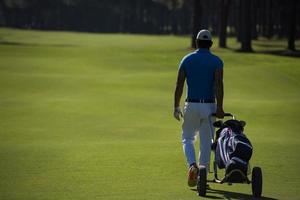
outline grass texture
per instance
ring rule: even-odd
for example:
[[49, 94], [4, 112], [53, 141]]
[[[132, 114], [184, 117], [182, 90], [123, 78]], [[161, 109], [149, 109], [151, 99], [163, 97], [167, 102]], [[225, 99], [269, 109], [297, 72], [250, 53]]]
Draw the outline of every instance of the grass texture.
[[[81, 199], [138, 200], [184, 200], [199, 199], [195, 190], [188, 188], [186, 177], [187, 170], [181, 144], [181, 125], [173, 119], [173, 92], [179, 62], [184, 55], [191, 51], [188, 47], [191, 41], [188, 37], [82, 33], [26, 31], [1, 28], [0, 33], [0, 200], [77, 200]], [[225, 110], [248, 122], [245, 131], [255, 147], [251, 165], [262, 167], [264, 180], [263, 199], [300, 199], [300, 179], [299, 162], [300, 138], [299, 130], [300, 116], [300, 58], [275, 55], [267, 53], [285, 48], [286, 42], [281, 40], [261, 40], [253, 42], [255, 53], [240, 53], [235, 51], [239, 46], [234, 38], [228, 40], [230, 49], [218, 49], [215, 44], [211, 50], [224, 60]], [[250, 185], [217, 185], [213, 184], [205, 199], [252, 199]]]

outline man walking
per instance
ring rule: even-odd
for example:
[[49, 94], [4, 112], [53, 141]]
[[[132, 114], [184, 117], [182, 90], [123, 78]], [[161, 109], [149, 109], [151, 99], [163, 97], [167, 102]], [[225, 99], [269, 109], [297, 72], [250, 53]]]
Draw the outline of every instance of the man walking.
[[[174, 116], [178, 121], [183, 116], [182, 133], [182, 138], [183, 148], [189, 168], [188, 173], [188, 185], [191, 187], [195, 186], [197, 181], [198, 168], [195, 153], [194, 143], [198, 132], [200, 139], [199, 166], [205, 166], [209, 171], [211, 146], [211, 136], [215, 133], [212, 124], [211, 114], [215, 113], [218, 118], [224, 118], [223, 103], [223, 63], [221, 59], [211, 53], [209, 49], [212, 45], [212, 36], [208, 30], [200, 30], [196, 38], [197, 50], [194, 52], [189, 54], [182, 59], [179, 67], [176, 87], [174, 97]], [[180, 106], [180, 100], [182, 95], [185, 79], [187, 83], [187, 97], [185, 101], [184, 112], [181, 111]]]

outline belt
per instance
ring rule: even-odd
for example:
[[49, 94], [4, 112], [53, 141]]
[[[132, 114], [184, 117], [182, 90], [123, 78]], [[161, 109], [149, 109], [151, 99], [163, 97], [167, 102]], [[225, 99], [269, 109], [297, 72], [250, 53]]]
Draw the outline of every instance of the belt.
[[215, 103], [215, 99], [191, 99], [187, 98], [186, 101], [186, 102], [197, 103]]

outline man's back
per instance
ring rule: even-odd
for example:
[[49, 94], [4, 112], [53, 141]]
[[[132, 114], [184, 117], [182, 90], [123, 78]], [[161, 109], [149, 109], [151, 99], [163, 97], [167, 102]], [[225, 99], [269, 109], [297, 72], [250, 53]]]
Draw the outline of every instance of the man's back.
[[[213, 135], [213, 129], [211, 115], [213, 112], [217, 117], [224, 118], [223, 101], [223, 63], [218, 57], [211, 54], [209, 50], [213, 43], [211, 33], [207, 30], [200, 30], [196, 38], [196, 42], [198, 50], [184, 57], [181, 62], [177, 77], [176, 88], [174, 94], [174, 117], [180, 121], [180, 118], [183, 118], [182, 131], [182, 140], [183, 148], [188, 166], [189, 166], [188, 175], [188, 184], [191, 188], [196, 185], [198, 173], [198, 165], [204, 167], [209, 171], [211, 146], [211, 135]], [[184, 104], [184, 112], [181, 111], [180, 105], [180, 101], [183, 91], [185, 81], [187, 82], [188, 90], [187, 98]], [[200, 138], [199, 155], [199, 160], [196, 159], [194, 144], [197, 133], [198, 133]]]
[[216, 56], [212, 54], [209, 50], [205, 49], [198, 49], [198, 50], [184, 57], [180, 65], [180, 70], [183, 70], [186, 76], [187, 80], [188, 92], [187, 97], [190, 99], [212, 99], [215, 97], [214, 92], [214, 73], [216, 69], [221, 69], [223, 66], [223, 62]]

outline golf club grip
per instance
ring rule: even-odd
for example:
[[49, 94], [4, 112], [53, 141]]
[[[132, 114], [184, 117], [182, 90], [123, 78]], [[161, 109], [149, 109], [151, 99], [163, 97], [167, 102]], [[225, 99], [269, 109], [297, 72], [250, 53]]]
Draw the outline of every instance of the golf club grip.
[[[224, 117], [232, 117], [234, 116], [230, 113], [224, 113]], [[212, 113], [212, 116], [216, 117], [216, 113]]]

